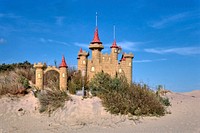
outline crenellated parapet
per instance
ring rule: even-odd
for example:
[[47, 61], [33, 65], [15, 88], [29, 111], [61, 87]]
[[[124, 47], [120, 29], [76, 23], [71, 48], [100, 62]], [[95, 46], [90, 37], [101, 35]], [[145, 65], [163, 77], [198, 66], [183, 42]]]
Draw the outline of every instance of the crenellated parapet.
[[47, 67], [46, 63], [38, 62], [40, 63], [34, 63], [34, 68], [38, 68], [45, 69]]

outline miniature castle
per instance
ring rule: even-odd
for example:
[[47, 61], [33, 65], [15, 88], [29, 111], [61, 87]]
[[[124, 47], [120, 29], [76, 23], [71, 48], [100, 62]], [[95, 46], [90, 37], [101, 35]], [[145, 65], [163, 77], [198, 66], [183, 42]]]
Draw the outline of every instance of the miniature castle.
[[[78, 53], [78, 66], [77, 64], [78, 70], [79, 70], [87, 76], [90, 80], [93, 76], [99, 72], [102, 72], [107, 73], [113, 77], [124, 74], [123, 75], [127, 78], [128, 83], [132, 83], [132, 61], [134, 57], [135, 56], [131, 53], [123, 53], [121, 58], [119, 62], [118, 59], [118, 55], [121, 51], [123, 49], [119, 46], [117, 46], [117, 45], [115, 37], [114, 36], [114, 41], [112, 45], [110, 46], [111, 50], [111, 54], [102, 54], [102, 52], [101, 52], [104, 48], [103, 44], [102, 43], [99, 38], [98, 32], [97, 21], [97, 15], [96, 18], [96, 28], [94, 33], [94, 37], [92, 41], [89, 46], [89, 48], [92, 52], [92, 56], [90, 60], [88, 59], [89, 53], [85, 51], [82, 50], [82, 47]], [[63, 90], [63, 91], [67, 89], [67, 79], [68, 75], [67, 70], [67, 65], [64, 57], [63, 55], [62, 60], [62, 61], [59, 67], [60, 68], [48, 66], [47, 67], [45, 63], [36, 63], [35, 62], [34, 67], [36, 70], [36, 79], [35, 77], [36, 82], [35, 84], [38, 89], [43, 89], [44, 87], [44, 76], [47, 72], [52, 70], [58, 72], [60, 76], [59, 75], [59, 79], [60, 89]]]
[[122, 48], [119, 46], [118, 47], [116, 41], [115, 37], [114, 40], [113, 44], [109, 47], [111, 48], [111, 53], [109, 54], [102, 54], [102, 52], [101, 52], [104, 48], [103, 44], [102, 43], [99, 38], [97, 24], [96, 27], [94, 34], [94, 37], [91, 43], [90, 42], [89, 48], [92, 52], [92, 55], [91, 60], [88, 59], [89, 53], [85, 51], [82, 50], [82, 47], [78, 53], [78, 70], [83, 71], [85, 71], [87, 76], [88, 76], [89, 80], [97, 73], [102, 71], [106, 73], [107, 73], [113, 77], [117, 75], [124, 74], [127, 79], [127, 80], [130, 84], [132, 81], [132, 61], [134, 57], [135, 56], [131, 53], [123, 53], [120, 61], [118, 61], [118, 55], [120, 52]]

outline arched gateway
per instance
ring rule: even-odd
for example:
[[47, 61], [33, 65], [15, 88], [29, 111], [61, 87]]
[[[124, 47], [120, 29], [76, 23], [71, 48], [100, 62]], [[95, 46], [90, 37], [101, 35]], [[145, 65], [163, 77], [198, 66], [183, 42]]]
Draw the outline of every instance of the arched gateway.
[[53, 66], [49, 66], [47, 67], [45, 63], [40, 63], [42, 62], [36, 63], [34, 65], [35, 70], [36, 68], [36, 79], [35, 77], [36, 81], [35, 84], [38, 89], [43, 89], [44, 87], [44, 74], [48, 72], [49, 71], [57, 71], [59, 74], [60, 83], [59, 87], [60, 85], [60, 90], [64, 90], [63, 91], [67, 89], [67, 67], [68, 69], [65, 59], [63, 55], [62, 60], [62, 61], [59, 67], [59, 69], [54, 66], [52, 67]]

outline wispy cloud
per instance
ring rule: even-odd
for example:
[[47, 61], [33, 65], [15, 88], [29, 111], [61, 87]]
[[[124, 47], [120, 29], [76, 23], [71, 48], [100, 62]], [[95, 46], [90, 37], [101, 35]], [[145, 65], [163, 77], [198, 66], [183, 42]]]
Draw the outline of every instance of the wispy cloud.
[[118, 42], [117, 45], [122, 47], [122, 49], [126, 50], [133, 51], [137, 50], [137, 46], [140, 44], [142, 44], [142, 42], [138, 42], [128, 41], [121, 41], [123, 42]]
[[69, 46], [69, 44], [65, 42], [55, 40], [49, 39], [40, 38], [40, 41], [44, 43], [51, 43], [64, 45]]
[[15, 19], [22, 18], [22, 16], [19, 16], [12, 13], [0, 13], [0, 18], [6, 18]]
[[134, 60], [135, 63], [146, 63], [153, 62], [162, 61], [166, 61], [168, 59], [163, 58], [161, 59], [155, 59], [151, 60], [153, 59], [140, 60]]
[[[117, 45], [122, 47], [123, 50], [132, 51], [136, 51], [139, 44], [143, 44], [145, 42], [140, 42], [126, 41], [121, 41], [117, 42]], [[109, 47], [113, 44], [111, 43], [107, 43], [103, 44], [105, 47]]]
[[57, 25], [62, 26], [64, 22], [65, 17], [63, 16], [58, 16], [54, 17], [56, 18], [56, 23]]
[[88, 48], [89, 46], [89, 44], [83, 43], [81, 43], [75, 42], [74, 45], [82, 48]]
[[200, 47], [184, 47], [180, 48], [172, 48], [168, 49], [158, 48], [145, 49], [144, 51], [146, 52], [158, 54], [168, 54], [170, 53], [182, 55], [191, 55], [200, 54]]
[[181, 13], [169, 16], [162, 17], [160, 20], [156, 21], [150, 23], [149, 25], [154, 28], [159, 29], [163, 28], [171, 23], [180, 21], [190, 16], [190, 13], [186, 12], [182, 12], [184, 13]]
[[7, 42], [8, 41], [3, 38], [0, 38], [0, 44], [3, 44]]

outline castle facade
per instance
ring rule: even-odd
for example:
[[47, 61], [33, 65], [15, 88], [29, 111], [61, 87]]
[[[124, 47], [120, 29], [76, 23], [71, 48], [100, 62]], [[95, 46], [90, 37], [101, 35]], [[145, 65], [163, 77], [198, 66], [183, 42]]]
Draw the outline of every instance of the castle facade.
[[89, 81], [96, 73], [104, 71], [103, 72], [107, 73], [113, 77], [117, 75], [124, 74], [127, 79], [127, 80], [130, 84], [132, 81], [132, 61], [134, 57], [135, 56], [131, 53], [123, 53], [121, 58], [122, 59], [118, 60], [118, 55], [120, 52], [122, 48], [119, 46], [118, 47], [115, 38], [114, 41], [112, 45], [110, 47], [111, 51], [110, 54], [102, 54], [102, 52], [101, 52], [104, 48], [103, 43], [100, 41], [98, 33], [98, 29], [97, 26], [94, 33], [94, 37], [92, 41], [89, 45], [89, 49], [91, 50], [92, 55], [91, 59], [88, 59], [89, 53], [85, 51], [82, 50], [82, 47], [78, 53], [78, 70], [83, 71], [81, 72], [85, 71], [86, 75], [87, 77], [88, 75]]

